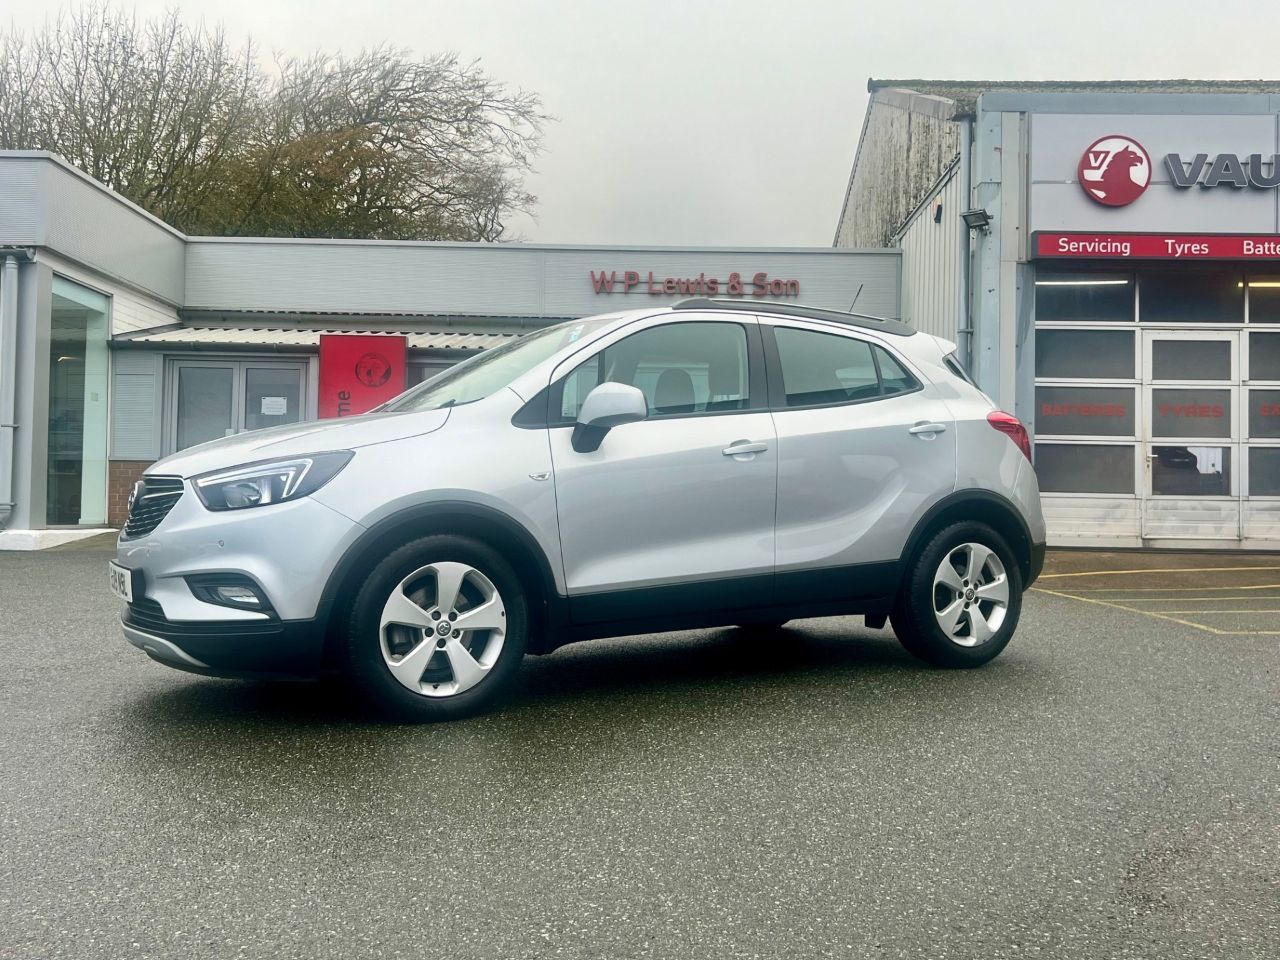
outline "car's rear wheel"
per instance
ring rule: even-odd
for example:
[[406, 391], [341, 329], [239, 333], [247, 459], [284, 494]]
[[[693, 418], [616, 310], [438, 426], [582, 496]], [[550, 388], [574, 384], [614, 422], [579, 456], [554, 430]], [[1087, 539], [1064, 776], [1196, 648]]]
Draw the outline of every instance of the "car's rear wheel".
[[527, 645], [528, 619], [525, 592], [517, 574], [499, 554], [479, 541], [455, 535], [435, 535], [416, 540], [398, 549], [376, 565], [356, 595], [344, 642], [345, 661], [358, 691], [382, 709], [401, 718], [415, 720], [447, 720], [469, 715], [494, 704], [508, 691], [519, 669]]
[[895, 633], [908, 651], [934, 665], [948, 667], [975, 667], [989, 662], [1006, 647], [1019, 621], [1022, 596], [1022, 578], [1015, 557], [1005, 540], [992, 528], [980, 522], [968, 521], [953, 524], [937, 532], [913, 558], [891, 618]]

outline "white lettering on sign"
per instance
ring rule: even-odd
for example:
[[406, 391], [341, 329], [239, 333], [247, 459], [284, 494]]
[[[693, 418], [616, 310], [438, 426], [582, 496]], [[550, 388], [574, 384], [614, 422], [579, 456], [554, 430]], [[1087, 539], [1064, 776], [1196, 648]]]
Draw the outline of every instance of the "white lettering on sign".
[[1243, 240], [1242, 249], [1245, 256], [1280, 256], [1280, 242], [1273, 240], [1247, 240]]
[[1207, 243], [1183, 242], [1166, 238], [1165, 243], [1168, 254], [1176, 258], [1186, 255], [1206, 255], [1211, 251]]
[[1128, 257], [1131, 253], [1131, 244], [1127, 241], [1121, 241], [1102, 238], [1092, 238], [1085, 240], [1079, 240], [1066, 236], [1061, 236], [1058, 241], [1058, 253], [1099, 254], [1097, 255], [1110, 254]]

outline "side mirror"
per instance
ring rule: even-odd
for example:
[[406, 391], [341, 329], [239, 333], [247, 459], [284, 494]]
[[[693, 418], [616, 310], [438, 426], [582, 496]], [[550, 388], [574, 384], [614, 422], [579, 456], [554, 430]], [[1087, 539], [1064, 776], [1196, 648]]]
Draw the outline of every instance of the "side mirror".
[[646, 419], [648, 415], [647, 403], [641, 390], [631, 385], [606, 381], [590, 391], [583, 403], [572, 436], [572, 447], [577, 452], [592, 452], [598, 449], [606, 434], [613, 427]]

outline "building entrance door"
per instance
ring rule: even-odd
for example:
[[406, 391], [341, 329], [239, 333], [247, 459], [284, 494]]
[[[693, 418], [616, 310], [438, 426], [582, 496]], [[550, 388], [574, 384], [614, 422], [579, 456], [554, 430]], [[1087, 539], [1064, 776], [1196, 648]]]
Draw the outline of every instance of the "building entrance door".
[[1242, 380], [1242, 331], [1143, 330], [1142, 399], [1143, 418], [1141, 440], [1145, 457], [1145, 482], [1140, 486], [1142, 535], [1146, 539], [1183, 539], [1237, 541], [1241, 538], [1244, 502]]

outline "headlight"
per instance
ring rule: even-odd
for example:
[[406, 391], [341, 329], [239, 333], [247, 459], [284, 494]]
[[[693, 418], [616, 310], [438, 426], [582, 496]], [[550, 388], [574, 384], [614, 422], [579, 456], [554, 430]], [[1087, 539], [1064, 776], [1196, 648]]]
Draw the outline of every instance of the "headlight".
[[196, 477], [192, 480], [196, 493], [207, 508], [214, 511], [241, 509], [277, 503], [308, 496], [333, 478], [353, 457], [353, 451], [337, 451], [287, 459], [249, 464]]

